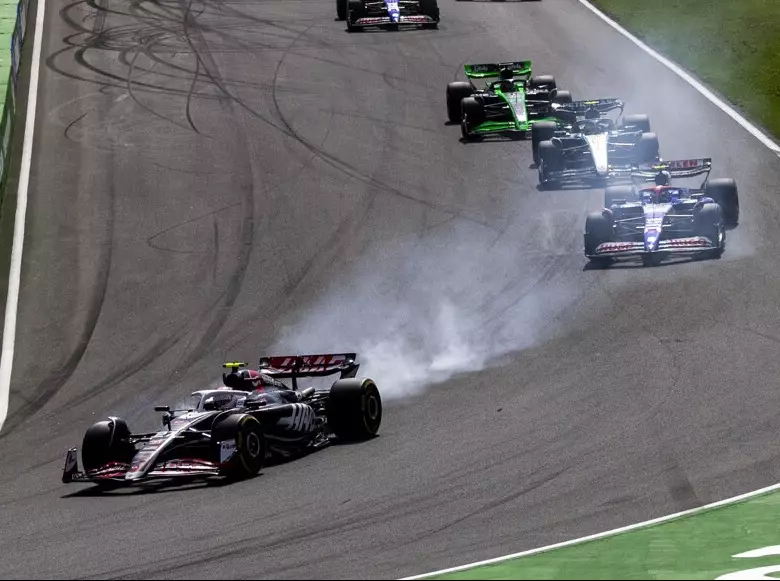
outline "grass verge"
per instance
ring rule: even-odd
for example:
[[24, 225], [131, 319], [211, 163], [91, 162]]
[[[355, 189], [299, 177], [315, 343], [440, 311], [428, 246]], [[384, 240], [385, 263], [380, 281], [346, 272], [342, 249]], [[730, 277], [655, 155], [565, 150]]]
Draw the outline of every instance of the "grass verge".
[[780, 0], [589, 0], [596, 6], [652, 47], [690, 71], [706, 84], [723, 95], [733, 104], [776, 136], [780, 138]]
[[434, 577], [443, 580], [473, 580], [525, 579], [529, 580], [668, 579], [768, 579], [777, 577], [761, 576], [780, 571], [780, 548], [777, 544], [776, 516], [780, 507], [780, 493], [773, 492], [736, 503], [707, 510], [664, 523], [517, 559], [460, 572]]

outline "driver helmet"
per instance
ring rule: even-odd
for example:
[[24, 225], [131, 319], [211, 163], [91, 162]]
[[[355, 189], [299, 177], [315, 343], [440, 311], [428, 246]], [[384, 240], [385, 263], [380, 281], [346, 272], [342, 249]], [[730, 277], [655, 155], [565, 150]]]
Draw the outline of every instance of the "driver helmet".
[[262, 389], [265, 382], [265, 377], [259, 371], [251, 369], [240, 369], [227, 374], [223, 374], [223, 382], [225, 386], [233, 389], [249, 391], [253, 390]]
[[655, 176], [655, 182], [656, 186], [666, 186], [670, 185], [672, 180], [670, 172], [666, 171], [667, 170], [663, 170], [658, 172]]
[[643, 197], [646, 204], [666, 204], [672, 202], [672, 196], [670, 190], [660, 185], [646, 191]]
[[584, 115], [585, 119], [590, 120], [598, 120], [601, 116], [599, 110], [591, 107], [586, 110]]

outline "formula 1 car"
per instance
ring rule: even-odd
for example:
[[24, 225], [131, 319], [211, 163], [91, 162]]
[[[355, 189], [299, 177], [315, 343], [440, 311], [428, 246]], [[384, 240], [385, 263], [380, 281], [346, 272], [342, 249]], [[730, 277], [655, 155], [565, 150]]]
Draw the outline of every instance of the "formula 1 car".
[[[632, 180], [655, 180], [655, 186], [638, 190], [633, 186], [612, 186], [605, 190], [604, 211], [589, 214], [586, 219], [584, 242], [585, 255], [592, 262], [607, 264], [615, 259], [627, 257], [640, 257], [645, 266], [657, 264], [670, 255], [697, 255], [704, 258], [720, 258], [725, 249], [726, 227], [735, 227], [739, 220], [739, 201], [736, 183], [732, 178], [709, 179], [712, 165], [711, 158], [671, 161], [635, 171], [631, 176]], [[704, 181], [699, 188], [671, 186], [672, 176], [682, 178], [693, 177], [707, 173]]]
[[[451, 122], [460, 122], [463, 138], [469, 139], [490, 134], [520, 133], [524, 136], [533, 124], [545, 119], [555, 120], [553, 105], [568, 103], [572, 100], [570, 92], [558, 89], [555, 78], [550, 75], [532, 76], [532, 61], [517, 61], [488, 64], [475, 64], [465, 65], [465, 73], [469, 80], [448, 83], [446, 94], [448, 118]], [[486, 81], [484, 88], [479, 90], [470, 79], [487, 79], [498, 77], [498, 81]]]
[[[113, 417], [95, 424], [86, 431], [81, 450], [84, 472], [79, 471], [76, 448], [68, 449], [62, 482], [90, 482], [109, 487], [159, 479], [185, 481], [213, 477], [235, 480], [256, 475], [268, 459], [286, 459], [324, 448], [335, 440], [358, 441], [374, 437], [378, 431], [382, 416], [382, 400], [376, 384], [370, 379], [355, 379], [359, 366], [354, 353], [261, 358], [258, 370], [243, 369], [247, 364], [238, 362], [224, 364], [231, 371], [223, 376], [224, 387], [193, 392], [192, 406], [182, 410], [172, 410], [167, 406], [157, 406], [154, 411], [163, 412], [163, 429], [155, 433], [133, 434], [121, 418]], [[298, 379], [304, 377], [323, 377], [338, 373], [342, 376], [326, 391], [317, 391], [314, 387], [298, 390]], [[292, 379], [291, 388], [279, 380]]]
[[[534, 161], [538, 164], [539, 183], [543, 188], [555, 189], [566, 183], [601, 185], [612, 178], [629, 176], [631, 171], [641, 166], [660, 161], [659, 144], [656, 134], [651, 132], [649, 118], [645, 114], [623, 116], [624, 102], [614, 98], [575, 102], [555, 107], [554, 119], [538, 125], [532, 132], [532, 146], [534, 150]], [[615, 119], [605, 117], [608, 112], [620, 110]]]
[[437, 0], [336, 0], [337, 6], [337, 15], [339, 19], [346, 19], [348, 31], [353, 32], [363, 31], [367, 27], [378, 27], [397, 30], [401, 26], [420, 26], [424, 28], [437, 28], [440, 20], [440, 15]]

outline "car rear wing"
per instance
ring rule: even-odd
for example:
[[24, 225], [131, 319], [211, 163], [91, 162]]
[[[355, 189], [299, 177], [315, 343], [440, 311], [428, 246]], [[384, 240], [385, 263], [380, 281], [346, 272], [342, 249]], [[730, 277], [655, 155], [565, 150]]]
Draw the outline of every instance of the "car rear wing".
[[694, 158], [692, 159], [687, 159], [667, 161], [640, 167], [631, 173], [631, 179], [635, 181], [653, 181], [657, 173], [661, 171], [668, 171], [672, 177], [682, 178], [695, 177], [700, 175], [707, 174], [705, 178], [705, 184], [712, 169], [712, 158]]
[[342, 353], [338, 354], [323, 354], [265, 357], [260, 359], [258, 370], [264, 373], [278, 378], [301, 377], [315, 377], [332, 375], [338, 373], [345, 377], [354, 377], [360, 365], [356, 361], [357, 353]]
[[469, 78], [485, 78], [498, 77], [501, 70], [507, 68], [511, 70], [514, 77], [529, 76], [532, 74], [532, 65], [531, 61], [514, 61], [508, 62], [482, 64], [468, 64], [464, 66], [466, 76]]
[[557, 111], [568, 111], [580, 117], [584, 116], [587, 111], [594, 109], [601, 114], [618, 109], [623, 111], [625, 104], [622, 100], [615, 98], [609, 98], [607, 99], [583, 100], [560, 104], [555, 104], [554, 107]]
[[[297, 389], [297, 379], [303, 377], [323, 377], [339, 373], [342, 379], [355, 377], [359, 368], [360, 364], [356, 362], [357, 353], [294, 355], [262, 357], [259, 362], [258, 371], [266, 375], [279, 379], [290, 378], [293, 382], [293, 389]], [[222, 364], [224, 368], [231, 369], [233, 373], [243, 367], [247, 367], [249, 363], [239, 362], [230, 362]], [[223, 380], [227, 377], [223, 373]]]
[[[262, 357], [259, 362], [258, 371], [270, 376], [278, 378], [309, 377], [320, 377], [340, 373], [343, 378], [354, 377], [360, 364], [356, 362], [357, 353], [339, 353], [331, 354], [294, 355]], [[238, 362], [223, 363], [224, 368], [236, 370], [248, 366], [248, 363]]]

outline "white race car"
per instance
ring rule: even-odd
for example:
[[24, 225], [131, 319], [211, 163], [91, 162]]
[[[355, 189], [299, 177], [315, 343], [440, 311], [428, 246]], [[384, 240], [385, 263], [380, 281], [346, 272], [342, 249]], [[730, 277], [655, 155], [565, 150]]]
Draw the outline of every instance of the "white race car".
[[[602, 185], [611, 178], [628, 176], [633, 169], [660, 161], [659, 142], [655, 133], [650, 132], [650, 123], [647, 115], [622, 115], [624, 104], [620, 99], [600, 99], [587, 101], [579, 101], [555, 106], [558, 122], [541, 122], [534, 125], [532, 137], [535, 161], [538, 165], [539, 183], [544, 189], [556, 189], [567, 183]], [[604, 115], [619, 108], [620, 112], [615, 120]]]

